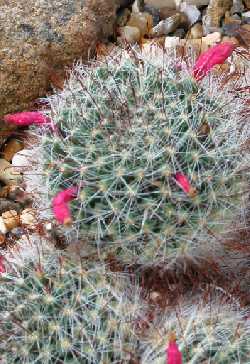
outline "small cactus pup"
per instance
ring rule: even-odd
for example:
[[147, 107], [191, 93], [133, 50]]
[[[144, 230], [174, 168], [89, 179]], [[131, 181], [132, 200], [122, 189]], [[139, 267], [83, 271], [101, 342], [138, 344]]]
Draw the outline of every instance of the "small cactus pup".
[[247, 317], [247, 311], [239, 308], [238, 304], [234, 303], [223, 304], [217, 299], [210, 302], [205, 302], [201, 299], [197, 299], [197, 303], [186, 299], [176, 310], [169, 309], [164, 313], [160, 315], [151, 323], [151, 327], [144, 334], [140, 341], [141, 345], [140, 360], [140, 364], [171, 364], [166, 359], [166, 348], [168, 344], [168, 336], [175, 332], [176, 336], [176, 340], [179, 350], [176, 347], [174, 352], [179, 361], [175, 363], [181, 363], [179, 349], [182, 354], [184, 364], [199, 364], [203, 363], [220, 364], [232, 364], [249, 363], [250, 353], [250, 321]]
[[0, 279], [0, 332], [1, 336], [0, 351], [1, 363], [25, 364], [86, 363], [96, 364], [103, 363], [128, 363], [135, 355], [137, 343], [134, 327], [134, 321], [139, 314], [140, 309], [137, 303], [139, 294], [136, 288], [132, 289], [131, 283], [127, 276], [108, 272], [104, 266], [97, 264], [93, 267], [76, 264], [62, 258], [51, 257], [44, 260], [40, 266], [29, 264], [17, 269], [16, 273], [2, 273]]
[[50, 97], [50, 117], [59, 130], [58, 136], [52, 133], [41, 135], [46, 182], [51, 199], [66, 188], [80, 187], [77, 196], [70, 204], [74, 228], [80, 236], [98, 249], [100, 258], [112, 252], [124, 263], [153, 264], [173, 262], [180, 256], [188, 255], [191, 259], [195, 258], [196, 247], [205, 246], [213, 252], [212, 238], [229, 228], [233, 218], [242, 211], [247, 175], [243, 173], [245, 156], [240, 148], [246, 137], [241, 131], [242, 119], [240, 115], [241, 105], [230, 98], [230, 93], [219, 91], [215, 83], [206, 88], [198, 83], [187, 73], [170, 66], [172, 61], [154, 64], [139, 54], [129, 54], [124, 51], [121, 55], [87, 66], [76, 64], [63, 91]]

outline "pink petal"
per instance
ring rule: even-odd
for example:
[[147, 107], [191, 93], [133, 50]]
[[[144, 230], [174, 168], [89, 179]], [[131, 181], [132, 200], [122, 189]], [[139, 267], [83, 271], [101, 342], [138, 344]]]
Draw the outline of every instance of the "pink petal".
[[69, 206], [69, 202], [77, 197], [78, 187], [71, 187], [69, 188], [64, 190], [60, 192], [53, 198], [52, 203], [52, 207], [54, 215], [57, 221], [61, 224], [69, 224], [71, 221], [71, 215]]
[[190, 182], [189, 181], [187, 177], [183, 174], [179, 172], [177, 172], [174, 176], [174, 178], [177, 184], [184, 192], [188, 194], [190, 192], [191, 188]]
[[0, 255], [0, 273], [5, 273], [6, 271], [4, 263], [4, 257]]
[[8, 114], [4, 116], [4, 121], [7, 123], [14, 124], [18, 126], [29, 126], [34, 124], [37, 125], [48, 124], [52, 123], [50, 118], [43, 115], [42, 113], [33, 111], [35, 112], [23, 112], [12, 114]]
[[182, 364], [182, 354], [179, 350], [177, 345], [175, 341], [170, 341], [167, 350], [167, 364]]
[[216, 45], [210, 48], [205, 52], [200, 55], [193, 68], [193, 75], [196, 80], [200, 80], [207, 75], [207, 74], [214, 66], [219, 64], [223, 64], [227, 58], [231, 55], [237, 46], [237, 45], [234, 44], [229, 42], [225, 42]]

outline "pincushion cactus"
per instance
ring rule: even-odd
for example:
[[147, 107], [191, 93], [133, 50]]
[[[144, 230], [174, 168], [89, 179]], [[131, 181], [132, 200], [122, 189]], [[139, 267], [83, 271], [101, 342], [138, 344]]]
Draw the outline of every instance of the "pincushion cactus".
[[208, 303], [198, 299], [198, 302], [191, 302], [185, 301], [176, 310], [169, 310], [153, 322], [143, 338], [141, 340], [141, 350], [140, 363], [147, 364], [166, 364], [166, 352], [168, 337], [172, 332], [176, 333], [178, 345], [183, 357], [183, 363], [188, 364], [213, 363], [214, 364], [232, 364], [249, 363], [250, 353], [250, 323], [247, 310], [241, 310], [237, 304], [227, 303], [222, 305], [218, 299]]
[[128, 278], [124, 275], [118, 276], [107, 271], [104, 266], [95, 264], [95, 267], [85, 267], [61, 258], [57, 260], [54, 253], [50, 258], [46, 258], [40, 265], [26, 264], [15, 273], [6, 273], [1, 275], [0, 300], [0, 333], [1, 337], [0, 350], [1, 363], [15, 363], [22, 364], [38, 363], [42, 364], [69, 363], [125, 363], [134, 357], [137, 341], [134, 330], [135, 319], [139, 317], [140, 309], [137, 304], [137, 293], [132, 288], [128, 289]]
[[244, 164], [240, 148], [243, 138], [240, 129], [239, 105], [233, 105], [227, 92], [221, 93], [198, 84], [191, 76], [167, 64], [155, 65], [148, 60], [122, 53], [120, 57], [109, 59], [92, 66], [76, 65], [63, 91], [49, 98], [51, 109], [50, 116], [61, 135], [49, 134], [43, 136], [44, 160], [47, 187], [51, 197], [67, 188], [79, 187], [78, 196], [72, 203], [72, 209], [74, 225], [80, 236], [97, 248], [100, 256], [109, 252], [115, 253], [123, 262], [145, 264], [175, 261], [177, 257], [184, 254], [194, 257], [196, 247], [209, 243], [212, 251], [212, 237], [223, 230], [240, 211], [246, 179], [242, 170]]

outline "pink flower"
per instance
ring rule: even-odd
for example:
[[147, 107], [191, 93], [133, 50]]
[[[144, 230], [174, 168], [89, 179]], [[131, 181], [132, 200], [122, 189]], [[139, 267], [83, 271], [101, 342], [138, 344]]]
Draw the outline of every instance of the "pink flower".
[[225, 42], [223, 43], [217, 44], [214, 46], [210, 48], [205, 52], [200, 55], [194, 66], [193, 71], [193, 75], [196, 80], [200, 80], [205, 77], [210, 70], [216, 65], [221, 64], [223, 64], [227, 58], [231, 55], [237, 46], [237, 45], [229, 42]]
[[196, 189], [193, 187], [191, 185], [187, 177], [183, 174], [179, 172], [177, 172], [174, 176], [175, 181], [178, 186], [188, 195], [191, 197], [194, 197], [196, 194]]
[[6, 271], [4, 263], [4, 258], [1, 254], [0, 257], [0, 273], [5, 273]]
[[4, 116], [4, 121], [7, 123], [14, 124], [18, 126], [29, 126], [34, 124], [36, 125], [51, 124], [51, 120], [50, 118], [45, 116], [41, 113], [36, 111], [32, 112], [26, 111], [28, 112], [23, 112], [12, 114], [8, 114]]
[[180, 352], [176, 343], [175, 335], [173, 333], [170, 338], [168, 347], [166, 351], [167, 357], [167, 359], [166, 364], [182, 364], [182, 353]]
[[71, 187], [69, 188], [64, 190], [60, 192], [53, 198], [52, 203], [52, 207], [54, 215], [57, 221], [61, 224], [67, 225], [71, 223], [72, 222], [70, 210], [69, 206], [69, 202], [76, 198], [77, 197], [78, 187]]

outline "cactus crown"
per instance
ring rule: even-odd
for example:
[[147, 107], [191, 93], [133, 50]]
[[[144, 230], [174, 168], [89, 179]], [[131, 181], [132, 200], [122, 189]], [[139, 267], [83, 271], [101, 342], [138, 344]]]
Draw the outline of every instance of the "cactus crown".
[[116, 363], [127, 362], [134, 356], [137, 340], [133, 328], [135, 312], [139, 313], [135, 292], [128, 297], [127, 281], [125, 276], [118, 276], [108, 272], [102, 264], [91, 268], [89, 263], [88, 268], [65, 260], [59, 260], [50, 257], [45, 259], [44, 263], [40, 266], [26, 265], [16, 274], [7, 274], [1, 277], [0, 298], [0, 320], [1, 324], [0, 333], [5, 340], [0, 343], [0, 355], [3, 363], [37, 363], [41, 364], [68, 363]]
[[[191, 77], [172, 68], [153, 64], [149, 61], [123, 54], [120, 58], [107, 60], [91, 67], [76, 66], [63, 92], [50, 98], [51, 108], [51, 116], [60, 130], [60, 135], [48, 135], [43, 138], [45, 165], [48, 189], [52, 195], [64, 188], [74, 185], [81, 187], [78, 197], [73, 204], [73, 213], [75, 225], [82, 235], [99, 248], [99, 252], [104, 252], [106, 247], [120, 256], [125, 262], [154, 263], [178, 256], [202, 240], [206, 240], [209, 232], [221, 231], [222, 224], [229, 223], [240, 207], [244, 181], [241, 171], [242, 157], [238, 147], [241, 142], [237, 116], [232, 114], [232, 106], [228, 97], [214, 94], [198, 85]], [[177, 173], [185, 176], [189, 182], [188, 190], [183, 191], [175, 177]]]

